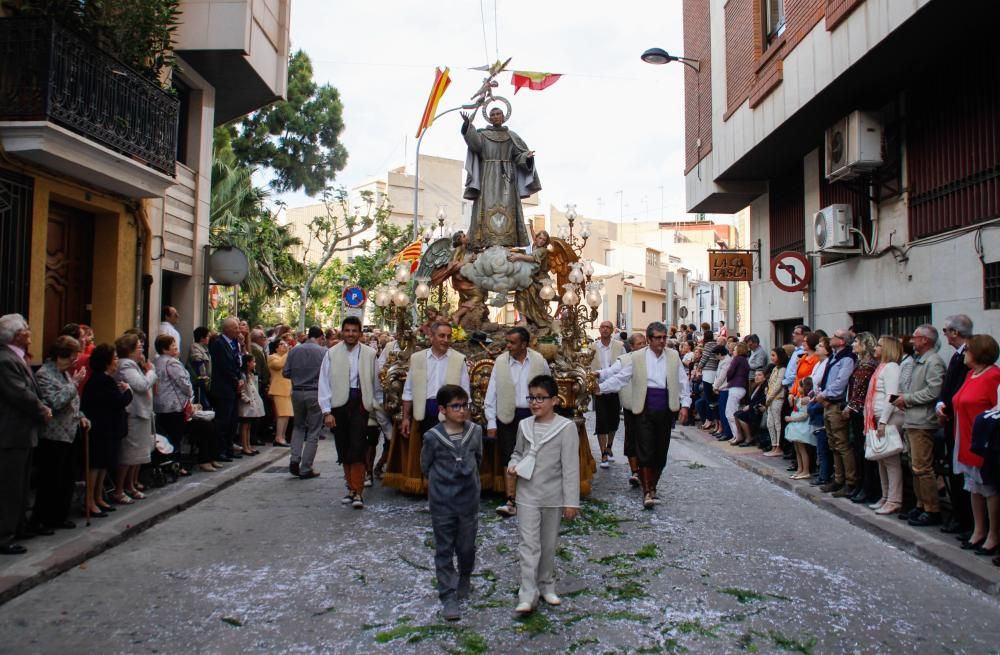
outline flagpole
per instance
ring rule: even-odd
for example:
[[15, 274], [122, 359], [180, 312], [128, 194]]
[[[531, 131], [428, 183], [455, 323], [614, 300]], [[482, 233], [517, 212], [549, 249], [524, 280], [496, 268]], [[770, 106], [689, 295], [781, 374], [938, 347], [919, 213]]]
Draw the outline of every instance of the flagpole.
[[437, 119], [446, 114], [462, 109], [475, 111], [479, 108], [480, 104], [473, 105], [461, 105], [444, 111], [436, 115], [432, 120], [430, 125], [422, 131], [417, 141], [416, 148], [414, 194], [413, 225], [413, 241], [419, 239], [419, 190], [420, 150], [423, 137]]

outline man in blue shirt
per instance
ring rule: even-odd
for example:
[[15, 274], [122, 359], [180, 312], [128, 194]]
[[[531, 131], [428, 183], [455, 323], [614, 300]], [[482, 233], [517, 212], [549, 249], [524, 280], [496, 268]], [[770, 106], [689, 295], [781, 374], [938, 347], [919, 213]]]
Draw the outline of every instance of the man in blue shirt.
[[810, 332], [809, 326], [799, 324], [793, 330], [792, 339], [795, 349], [792, 354], [787, 365], [785, 374], [782, 383], [788, 392], [794, 384], [799, 360], [804, 352], [803, 342], [806, 334]]
[[827, 433], [827, 437], [834, 465], [834, 482], [819, 488], [825, 492], [832, 491], [834, 497], [851, 497], [857, 492], [857, 465], [849, 438], [849, 420], [843, 416], [849, 381], [854, 370], [856, 358], [848, 344], [849, 335], [846, 329], [836, 329], [829, 342], [833, 351], [821, 382], [820, 389], [815, 398], [824, 406], [824, 422]]

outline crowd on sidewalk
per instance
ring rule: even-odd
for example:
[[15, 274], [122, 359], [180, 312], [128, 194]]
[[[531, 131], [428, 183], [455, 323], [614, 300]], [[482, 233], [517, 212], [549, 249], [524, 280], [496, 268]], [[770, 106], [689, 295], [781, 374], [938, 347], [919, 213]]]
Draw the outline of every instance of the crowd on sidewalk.
[[[955, 534], [961, 548], [1000, 562], [1000, 404], [998, 400], [1000, 347], [991, 335], [974, 333], [970, 317], [960, 314], [947, 317], [941, 330], [930, 324], [919, 325], [904, 338], [841, 327], [830, 334], [801, 325], [795, 327], [791, 343], [765, 351], [758, 337], [714, 336], [709, 325], [672, 327], [670, 345], [677, 349], [693, 388], [695, 413], [690, 420], [719, 440], [740, 448], [758, 448], [764, 457], [785, 457], [790, 478], [846, 501], [863, 504], [880, 516], [895, 515], [912, 526]], [[945, 339], [954, 351], [947, 364], [938, 353]]]
[[[286, 439], [291, 424], [293, 436], [305, 433], [303, 421], [293, 421], [297, 371], [286, 368], [290, 352], [306, 351], [297, 345], [321, 341], [323, 352], [340, 342], [339, 330], [295, 334], [288, 326], [251, 330], [245, 321], [225, 318], [219, 335], [202, 326], [194, 329], [186, 361], [181, 358], [183, 338], [176, 328], [179, 316], [175, 307], [165, 307], [156, 336], [150, 340], [142, 330], [131, 328], [113, 340], [99, 343], [90, 327], [71, 323], [48, 345], [47, 358], [37, 366], [32, 355], [32, 330], [23, 316], [11, 313], [0, 318], [0, 554], [18, 555], [28, 550], [19, 541], [76, 528], [75, 513], [97, 520], [144, 499], [154, 488], [195, 473], [214, 473], [236, 459], [258, 455], [257, 446], [270, 442], [279, 447], [293, 446]], [[364, 338], [380, 349], [390, 340], [377, 332]], [[307, 468], [301, 477], [311, 477]]]

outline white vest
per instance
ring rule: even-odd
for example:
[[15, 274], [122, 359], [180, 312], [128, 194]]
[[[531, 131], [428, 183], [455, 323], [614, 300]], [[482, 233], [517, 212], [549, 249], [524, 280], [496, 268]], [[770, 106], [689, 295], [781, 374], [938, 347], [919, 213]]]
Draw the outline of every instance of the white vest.
[[[626, 383], [618, 393], [621, 406], [626, 410], [631, 411], [632, 407], [632, 391], [633, 381], [631, 378], [628, 383]], [[617, 360], [620, 362], [620, 366], [624, 367], [627, 364], [630, 353], [624, 353], [619, 356]], [[634, 379], [634, 369], [632, 378]]]
[[[345, 343], [341, 342], [328, 350], [331, 397], [331, 408], [337, 408], [346, 405], [349, 399], [350, 382], [349, 378], [350, 364]], [[361, 343], [354, 347], [360, 348], [358, 366], [359, 383], [362, 397], [362, 404], [366, 411], [371, 411], [374, 404], [374, 373], [376, 354], [374, 349]]]
[[[410, 358], [411, 365], [408, 375], [412, 376], [411, 386], [413, 407], [412, 411], [414, 420], [421, 421], [425, 418], [426, 401], [429, 396], [427, 386], [427, 377], [428, 359], [432, 350], [427, 349], [417, 353]], [[461, 381], [461, 373], [466, 359], [464, 355], [450, 348], [447, 352], [447, 362], [445, 376], [445, 384], [459, 385]], [[436, 388], [434, 394], [438, 393]]]
[[[624, 343], [617, 339], [612, 338], [610, 342], [610, 354], [608, 366], [611, 366], [624, 352]], [[595, 341], [591, 346], [594, 356], [591, 362], [591, 369], [594, 373], [601, 369], [600, 359], [598, 349], [598, 345], [601, 341]]]
[[[515, 392], [510, 364], [510, 356], [509, 352], [504, 352], [495, 361], [493, 372], [496, 381], [497, 399], [496, 409], [497, 413], [497, 419], [501, 422], [509, 424], [514, 420], [516, 405]], [[527, 360], [529, 368], [529, 380], [545, 373], [545, 359], [541, 354], [531, 349], [527, 349]]]
[[[647, 380], [648, 376], [645, 357], [648, 347], [629, 353], [632, 358], [632, 371], [631, 386], [632, 392], [631, 411], [635, 414], [639, 414], [644, 410], [647, 388]], [[666, 385], [668, 393], [668, 407], [673, 412], [677, 412], [680, 408], [678, 373], [680, 358], [676, 351], [670, 348], [665, 348], [664, 352], [666, 356]]]

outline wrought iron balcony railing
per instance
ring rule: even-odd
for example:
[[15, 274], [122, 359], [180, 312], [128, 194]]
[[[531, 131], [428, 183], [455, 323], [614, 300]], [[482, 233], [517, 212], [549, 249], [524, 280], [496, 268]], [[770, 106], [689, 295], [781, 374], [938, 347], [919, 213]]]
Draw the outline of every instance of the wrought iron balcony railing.
[[0, 120], [15, 121], [48, 120], [170, 176], [174, 175], [178, 123], [179, 101], [113, 57], [48, 19], [0, 18]]

